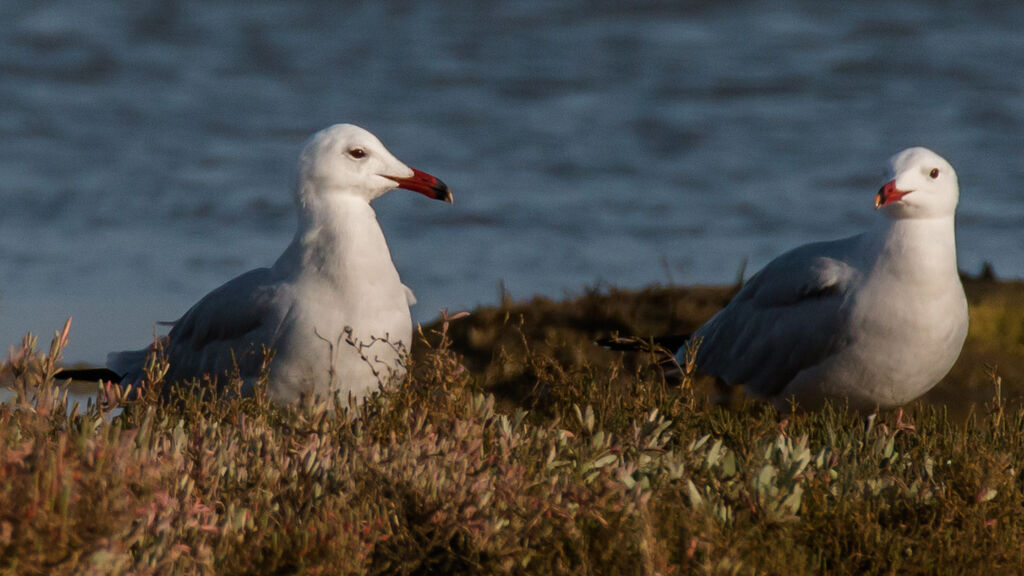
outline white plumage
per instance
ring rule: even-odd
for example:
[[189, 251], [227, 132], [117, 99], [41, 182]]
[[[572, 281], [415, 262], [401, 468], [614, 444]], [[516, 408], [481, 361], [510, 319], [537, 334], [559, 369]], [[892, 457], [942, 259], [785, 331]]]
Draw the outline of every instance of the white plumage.
[[[334, 125], [313, 136], [300, 155], [296, 192], [299, 226], [291, 244], [270, 268], [261, 268], [244, 273], [209, 293], [175, 322], [164, 343], [170, 366], [168, 382], [209, 374], [223, 378], [237, 366], [248, 388], [259, 374], [264, 349], [273, 350], [275, 356], [270, 366], [269, 393], [277, 401], [291, 401], [301, 393], [325, 393], [336, 390], [359, 398], [389, 378], [403, 373], [402, 355], [412, 343], [412, 326], [409, 307], [416, 299], [401, 282], [370, 201], [398, 186], [451, 203], [451, 191], [438, 179], [400, 163], [370, 132], [352, 125]], [[109, 354], [106, 365], [130, 382], [140, 378], [147, 349]]]
[[[905, 150], [892, 159], [893, 179], [879, 190], [875, 204], [884, 217], [872, 230], [849, 238], [805, 245], [779, 256], [751, 278], [729, 304], [693, 334], [700, 342], [696, 359], [699, 369], [787, 410], [792, 399], [803, 408], [816, 408], [828, 398], [847, 400], [853, 408], [895, 407], [913, 400], [930, 390], [950, 369], [959, 355], [968, 331], [967, 304], [956, 266], [954, 214], [960, 192], [954, 167], [930, 150], [918, 147]], [[676, 354], [681, 362], [685, 355], [685, 347]]]

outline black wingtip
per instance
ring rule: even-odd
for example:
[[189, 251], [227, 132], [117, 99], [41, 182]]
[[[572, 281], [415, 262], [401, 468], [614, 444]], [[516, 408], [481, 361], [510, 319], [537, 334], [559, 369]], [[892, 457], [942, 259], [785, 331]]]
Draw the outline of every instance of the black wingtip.
[[654, 344], [658, 345], [671, 351], [677, 351], [684, 347], [691, 340], [692, 334], [687, 333], [685, 334], [679, 334], [659, 336], [653, 338]]
[[70, 380], [96, 382], [97, 381], [108, 381], [118, 383], [123, 379], [123, 376], [105, 368], [92, 368], [90, 369], [78, 369], [62, 370], [54, 375], [55, 380]]

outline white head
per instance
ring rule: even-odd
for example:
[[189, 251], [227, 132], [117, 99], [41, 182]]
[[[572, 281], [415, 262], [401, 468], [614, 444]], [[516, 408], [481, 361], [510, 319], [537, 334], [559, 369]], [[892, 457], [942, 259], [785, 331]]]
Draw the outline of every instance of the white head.
[[886, 215], [892, 218], [931, 218], [952, 217], [958, 204], [959, 190], [957, 175], [951, 164], [934, 152], [924, 147], [915, 147], [904, 150], [891, 159], [893, 178], [878, 191], [875, 201], [876, 209], [881, 208]]
[[402, 188], [418, 192], [431, 198], [452, 202], [452, 195], [446, 185], [435, 177], [407, 166], [392, 155], [374, 135], [362, 128], [348, 124], [337, 124], [321, 130], [310, 138], [300, 156], [298, 170], [299, 181], [297, 188], [298, 200], [303, 207], [316, 206], [333, 196], [359, 197], [368, 202], [395, 188]]

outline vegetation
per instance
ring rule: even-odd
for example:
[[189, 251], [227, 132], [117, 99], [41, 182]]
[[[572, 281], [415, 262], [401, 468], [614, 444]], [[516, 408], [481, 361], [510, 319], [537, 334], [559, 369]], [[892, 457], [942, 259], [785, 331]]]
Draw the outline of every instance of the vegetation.
[[710, 384], [689, 372], [681, 383], [667, 382], [651, 364], [659, 354], [616, 354], [591, 345], [592, 338], [610, 333], [657, 334], [692, 330], [728, 300], [730, 288], [653, 288], [637, 292], [595, 290], [561, 303], [537, 299], [452, 316], [422, 330], [413, 352], [410, 375], [353, 407], [341, 398], [311, 399], [294, 406], [274, 406], [262, 392], [241, 399], [236, 381], [220, 392], [188, 387], [161, 394], [161, 362], [154, 362], [142, 392], [108, 386], [82, 407], [53, 381], [68, 327], [41, 353], [30, 336], [0, 369], [0, 379], [15, 391], [0, 409], [0, 574], [68, 573], [637, 574], [986, 574], [1024, 571], [1024, 411], [1017, 401], [1024, 390], [1024, 284], [968, 281], [973, 326], [960, 363], [937, 390], [902, 413], [856, 414], [837, 406], [783, 418], [764, 405], [738, 397], [728, 409], [710, 402]]

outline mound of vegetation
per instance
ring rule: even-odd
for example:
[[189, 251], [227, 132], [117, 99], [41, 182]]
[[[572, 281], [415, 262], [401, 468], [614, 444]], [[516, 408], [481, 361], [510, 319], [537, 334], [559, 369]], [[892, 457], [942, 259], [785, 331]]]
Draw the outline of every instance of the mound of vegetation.
[[937, 390], [902, 413], [855, 414], [840, 406], [782, 417], [765, 405], [738, 397], [727, 409], [709, 401], [709, 384], [689, 371], [681, 382], [667, 382], [653, 365], [660, 353], [621, 355], [592, 346], [592, 338], [613, 333], [651, 335], [691, 331], [729, 299], [730, 288], [653, 288], [637, 292], [595, 290], [561, 303], [538, 299], [446, 317], [420, 332], [405, 380], [389, 383], [357, 407], [342, 398], [310, 399], [293, 406], [274, 406], [262, 392], [241, 399], [236, 381], [219, 391], [184, 386], [163, 394], [158, 361], [141, 391], [98, 387], [94, 400], [80, 406], [54, 380], [67, 328], [41, 353], [29, 337], [0, 370], [14, 397], [0, 407], [0, 573], [648, 574], [1003, 573], [1024, 569], [1024, 409], [1008, 400], [1020, 396], [1024, 371], [1024, 287], [1017, 283], [968, 282], [973, 327], [961, 361]]

